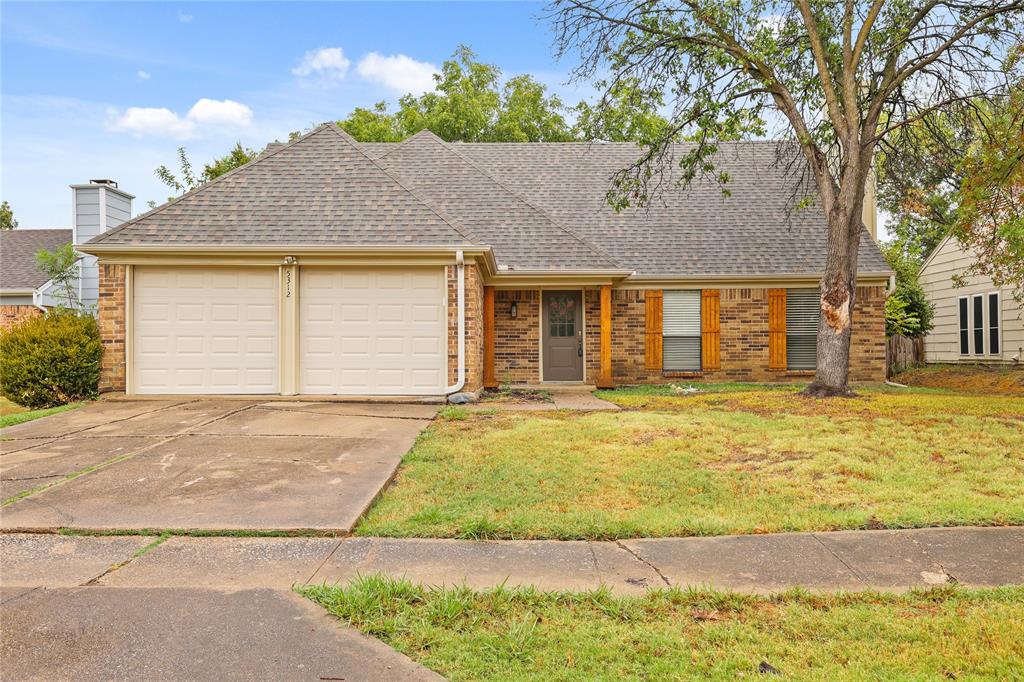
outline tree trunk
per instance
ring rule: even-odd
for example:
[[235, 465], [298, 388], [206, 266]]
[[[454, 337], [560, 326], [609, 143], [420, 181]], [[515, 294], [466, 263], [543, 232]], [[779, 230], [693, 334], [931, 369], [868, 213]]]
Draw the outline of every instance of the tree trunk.
[[828, 225], [827, 248], [825, 271], [820, 287], [821, 319], [819, 325], [817, 344], [817, 358], [815, 380], [804, 390], [803, 395], [815, 397], [852, 396], [849, 384], [850, 355], [859, 247], [862, 225], [862, 212], [864, 193], [864, 180], [856, 181], [854, 172], [843, 176], [833, 207], [826, 209]]

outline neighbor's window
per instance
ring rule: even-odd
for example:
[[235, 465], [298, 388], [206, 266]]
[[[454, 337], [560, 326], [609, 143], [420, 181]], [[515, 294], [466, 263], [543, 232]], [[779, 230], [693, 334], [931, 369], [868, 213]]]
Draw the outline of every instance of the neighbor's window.
[[701, 367], [701, 290], [665, 290], [663, 296], [663, 370], [668, 371], [699, 371]]
[[787, 368], [793, 370], [812, 370], [816, 368], [816, 346], [820, 315], [820, 293], [818, 289], [788, 289], [786, 301], [786, 344]]
[[974, 354], [979, 355], [984, 354], [984, 325], [983, 316], [984, 304], [982, 295], [975, 295], [972, 300], [973, 314], [973, 332]]
[[969, 344], [968, 297], [959, 297], [959, 325], [960, 355], [969, 355]]
[[1001, 352], [1000, 339], [1000, 311], [999, 294], [996, 292], [988, 294], [988, 298], [989, 310], [988, 314], [989, 344], [989, 353], [993, 355], [997, 355]]

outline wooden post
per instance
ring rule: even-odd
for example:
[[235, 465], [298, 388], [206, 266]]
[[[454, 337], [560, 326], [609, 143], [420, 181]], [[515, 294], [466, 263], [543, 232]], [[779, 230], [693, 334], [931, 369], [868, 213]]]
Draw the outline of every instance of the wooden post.
[[597, 382], [597, 388], [613, 388], [612, 373], [612, 293], [610, 285], [602, 285], [600, 291], [600, 309], [601, 313], [600, 326], [600, 367]]
[[483, 331], [484, 335], [483, 382], [485, 388], [491, 389], [498, 388], [498, 382], [496, 378], [495, 365], [495, 292], [493, 286], [484, 286], [484, 293], [483, 307], [484, 327]]

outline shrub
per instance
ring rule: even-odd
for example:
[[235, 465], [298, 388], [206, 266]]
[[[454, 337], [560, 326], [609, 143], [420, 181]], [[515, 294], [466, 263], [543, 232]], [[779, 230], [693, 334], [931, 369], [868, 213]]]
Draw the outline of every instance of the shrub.
[[42, 316], [27, 319], [0, 336], [0, 393], [9, 400], [23, 406], [35, 409], [55, 406], [93, 397], [97, 394], [102, 348], [97, 321], [94, 317], [67, 310], [53, 310]]

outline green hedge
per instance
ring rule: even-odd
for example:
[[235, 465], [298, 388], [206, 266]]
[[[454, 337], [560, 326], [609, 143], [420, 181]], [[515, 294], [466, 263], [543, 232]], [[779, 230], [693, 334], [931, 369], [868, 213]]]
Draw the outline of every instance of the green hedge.
[[32, 409], [46, 408], [95, 397], [98, 389], [101, 356], [103, 351], [96, 319], [90, 315], [64, 310], [52, 310], [45, 315], [28, 319], [0, 335], [0, 393], [13, 402]]

